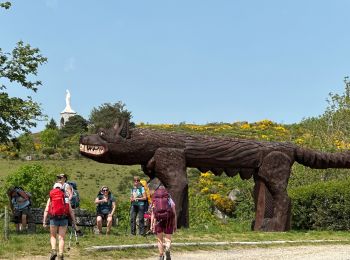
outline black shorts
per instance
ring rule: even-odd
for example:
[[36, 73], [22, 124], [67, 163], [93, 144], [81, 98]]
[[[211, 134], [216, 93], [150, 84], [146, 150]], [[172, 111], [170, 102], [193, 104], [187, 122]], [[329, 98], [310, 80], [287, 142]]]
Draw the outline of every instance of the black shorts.
[[22, 219], [22, 215], [26, 215], [28, 216], [30, 212], [30, 207], [28, 207], [30, 206], [26, 207], [20, 210], [15, 209], [13, 213], [13, 217], [14, 223], [16, 223], [17, 224], [22, 222], [21, 217]]
[[105, 214], [99, 213], [97, 213], [97, 216], [101, 216], [102, 220], [107, 220], [108, 216], [110, 213]]

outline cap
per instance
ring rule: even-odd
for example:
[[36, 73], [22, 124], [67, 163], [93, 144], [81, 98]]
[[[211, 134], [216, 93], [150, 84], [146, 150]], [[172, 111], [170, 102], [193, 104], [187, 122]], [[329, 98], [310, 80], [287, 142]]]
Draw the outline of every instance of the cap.
[[61, 183], [55, 183], [53, 187], [53, 189], [58, 188], [62, 189], [62, 187], [63, 187]]
[[68, 179], [68, 176], [66, 174], [62, 173], [60, 174], [59, 174], [55, 177], [59, 178], [62, 178], [63, 177], [67, 179]]

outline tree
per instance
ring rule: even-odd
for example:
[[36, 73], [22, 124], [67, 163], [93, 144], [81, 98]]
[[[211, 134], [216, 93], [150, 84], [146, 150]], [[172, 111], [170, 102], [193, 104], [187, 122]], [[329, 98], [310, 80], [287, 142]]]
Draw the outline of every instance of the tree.
[[89, 118], [91, 125], [91, 131], [95, 131], [100, 128], [109, 128], [113, 126], [119, 118], [126, 118], [131, 119], [131, 112], [126, 109], [125, 108], [125, 104], [124, 104], [120, 101], [114, 104], [110, 103], [105, 103], [100, 106], [97, 108], [93, 108], [90, 114]]
[[48, 124], [46, 124], [45, 128], [48, 129], [58, 129], [56, 121], [52, 118], [51, 119]]
[[56, 148], [58, 145], [60, 141], [60, 133], [58, 129], [56, 129], [48, 128], [41, 132], [40, 137], [41, 142], [44, 148]]
[[64, 126], [61, 130], [61, 136], [64, 138], [80, 133], [81, 134], [87, 131], [88, 122], [83, 117], [79, 115], [75, 115], [75, 116], [70, 117], [68, 121], [66, 122]]
[[[8, 142], [13, 135], [13, 133], [23, 131], [28, 132], [29, 128], [37, 126], [35, 120], [41, 119], [43, 116], [39, 103], [33, 101], [31, 96], [26, 97], [28, 98], [10, 97], [6, 91], [7, 87], [4, 83], [11, 84], [11, 86], [18, 85], [33, 91], [36, 92], [39, 86], [42, 85], [41, 81], [32, 81], [37, 74], [39, 65], [47, 62], [47, 58], [41, 55], [38, 48], [32, 48], [29, 44], [25, 44], [21, 41], [19, 41], [11, 53], [4, 52], [0, 47], [0, 142]], [[10, 8], [11, 4], [10, 2], [0, 3], [0, 7], [6, 9]]]
[[328, 105], [325, 112], [321, 116], [317, 117], [308, 118], [302, 121], [301, 125], [310, 132], [312, 147], [321, 147], [325, 150], [346, 149], [347, 151], [350, 147], [350, 141], [349, 137], [350, 131], [350, 83], [347, 76], [344, 78], [345, 90], [343, 94], [339, 94], [329, 93], [329, 96], [327, 100]]
[[28, 155], [30, 155], [35, 149], [34, 143], [34, 139], [32, 135], [29, 133], [24, 133], [26, 134], [22, 134], [18, 139], [20, 146], [20, 151]]
[[0, 7], [2, 8], [9, 9], [11, 7], [11, 3], [9, 2], [2, 2], [4, 3], [0, 3]]

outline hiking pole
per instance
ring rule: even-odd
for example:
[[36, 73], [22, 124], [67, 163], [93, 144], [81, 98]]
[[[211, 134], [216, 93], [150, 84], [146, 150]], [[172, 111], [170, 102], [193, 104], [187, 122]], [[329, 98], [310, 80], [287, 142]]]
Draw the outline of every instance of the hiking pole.
[[76, 230], [74, 226], [73, 226], [75, 224], [72, 224], [72, 226], [69, 227], [68, 228], [70, 232], [69, 239], [68, 247], [67, 250], [69, 251], [71, 247], [71, 243], [73, 235], [73, 233], [74, 233], [76, 244], [77, 245], [79, 244], [78, 239], [77, 231]]

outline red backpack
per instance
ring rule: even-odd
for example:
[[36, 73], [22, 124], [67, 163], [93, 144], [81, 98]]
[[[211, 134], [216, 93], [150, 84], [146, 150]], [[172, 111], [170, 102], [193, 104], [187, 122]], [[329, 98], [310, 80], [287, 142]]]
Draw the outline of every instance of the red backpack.
[[61, 189], [57, 188], [53, 189], [52, 189], [49, 194], [50, 197], [49, 214], [51, 217], [62, 218], [67, 217], [69, 214], [69, 204], [65, 202], [65, 198], [64, 193]]
[[155, 218], [159, 221], [162, 220], [168, 220], [173, 216], [173, 212], [171, 206], [169, 202], [169, 194], [167, 190], [165, 189], [157, 189], [153, 195], [153, 210]]

